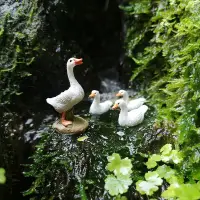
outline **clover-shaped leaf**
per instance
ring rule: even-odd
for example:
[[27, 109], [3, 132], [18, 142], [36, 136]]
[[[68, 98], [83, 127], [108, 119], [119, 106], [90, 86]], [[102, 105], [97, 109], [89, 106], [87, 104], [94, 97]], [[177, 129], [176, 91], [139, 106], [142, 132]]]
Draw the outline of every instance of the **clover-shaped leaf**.
[[171, 154], [171, 158], [174, 163], [176, 164], [180, 163], [183, 159], [182, 154], [176, 150], [172, 150]]
[[167, 179], [171, 178], [172, 175], [176, 175], [175, 174], [176, 171], [172, 169], [168, 166], [166, 165], [161, 165], [163, 166], [159, 166], [156, 171], [159, 175], [159, 177], [164, 178], [167, 180]]
[[5, 171], [3, 168], [0, 168], [0, 184], [4, 184], [6, 182]]
[[161, 155], [166, 155], [170, 153], [172, 149], [172, 145], [171, 144], [167, 144], [163, 146], [160, 150], [160, 152], [163, 154]]
[[183, 159], [182, 155], [179, 151], [175, 150], [173, 150], [167, 155], [161, 155], [161, 158], [163, 162], [167, 163], [171, 161], [176, 164], [180, 163]]
[[115, 196], [127, 192], [127, 191], [129, 187], [132, 183], [132, 181], [129, 176], [125, 176], [119, 175], [117, 178], [113, 175], [108, 175], [108, 176], [105, 181], [105, 189], [108, 190], [108, 191], [111, 196]]
[[169, 186], [167, 190], [162, 193], [162, 197], [167, 198], [165, 199], [174, 198], [178, 198], [180, 200], [196, 200], [200, 199], [200, 192], [199, 188], [197, 184], [180, 184], [182, 185], [177, 184], [173, 184]]
[[161, 185], [163, 181], [159, 176], [159, 174], [155, 171], [153, 172], [149, 172], [145, 174], [145, 179], [149, 182], [154, 183], [152, 184], [159, 186], [157, 185]]
[[162, 193], [162, 197], [167, 198], [165, 199], [169, 199], [172, 198], [176, 196], [175, 192], [177, 187], [178, 187], [180, 186], [176, 184], [172, 184], [166, 189], [168, 190], [166, 190]]
[[155, 184], [154, 186], [154, 183], [146, 181], [141, 181], [141, 180], [137, 182], [136, 185], [136, 190], [140, 192], [141, 194], [152, 195], [156, 190], [157, 192], [158, 188]]
[[127, 158], [121, 159], [120, 155], [115, 153], [113, 153], [112, 156], [108, 156], [108, 160], [109, 162], [107, 166], [106, 165], [106, 169], [112, 172], [117, 176], [122, 174], [123, 175], [129, 175], [132, 171], [131, 172], [132, 167], [131, 160]]
[[148, 159], [149, 160], [145, 163], [148, 169], [155, 168], [153, 167], [157, 166], [157, 162], [161, 160], [161, 156], [156, 154], [154, 154]]
[[136, 183], [136, 190], [140, 192], [142, 194], [151, 195], [156, 191], [158, 190], [158, 186], [162, 184], [163, 180], [159, 177], [159, 174], [155, 171], [153, 172], [149, 172], [145, 174], [145, 177], [146, 181], [141, 181], [141, 180]]

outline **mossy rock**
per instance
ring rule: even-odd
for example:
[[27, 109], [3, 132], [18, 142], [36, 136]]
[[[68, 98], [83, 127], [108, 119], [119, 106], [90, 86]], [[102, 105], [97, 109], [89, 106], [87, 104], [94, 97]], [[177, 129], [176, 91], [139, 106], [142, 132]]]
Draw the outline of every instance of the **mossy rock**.
[[89, 122], [84, 119], [78, 116], [74, 116], [73, 121], [74, 122], [70, 125], [69, 125], [66, 127], [61, 124], [61, 120], [60, 119], [55, 122], [52, 127], [58, 132], [63, 134], [67, 134], [71, 135], [83, 133], [87, 128], [89, 124], [87, 123]]

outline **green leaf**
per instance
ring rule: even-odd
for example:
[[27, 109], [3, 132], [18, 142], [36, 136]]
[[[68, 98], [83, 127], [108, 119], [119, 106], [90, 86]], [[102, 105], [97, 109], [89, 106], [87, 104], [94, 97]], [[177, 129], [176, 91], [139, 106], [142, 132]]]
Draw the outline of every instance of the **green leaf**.
[[174, 163], [176, 164], [180, 163], [183, 159], [182, 154], [176, 150], [172, 150], [171, 154], [171, 158]]
[[163, 180], [159, 177], [159, 174], [155, 171], [153, 172], [149, 172], [145, 174], [145, 177], [146, 181], [141, 181], [141, 180], [136, 183], [136, 190], [140, 192], [142, 194], [151, 195], [156, 191], [158, 190], [158, 186], [162, 184]]
[[106, 169], [112, 172], [114, 172], [114, 173], [116, 176], [121, 175], [129, 175], [132, 171], [132, 167], [131, 160], [128, 158], [121, 159], [120, 155], [116, 153], [113, 153], [112, 156], [108, 156], [108, 158], [107, 158], [109, 162], [106, 167]]
[[105, 181], [105, 189], [108, 190], [108, 191], [111, 196], [115, 196], [127, 192], [127, 191], [129, 187], [132, 183], [132, 181], [129, 176], [122, 176], [122, 175], [117, 177], [117, 178], [113, 175], [108, 175], [108, 176]]
[[149, 160], [145, 163], [148, 169], [155, 168], [153, 167], [157, 166], [157, 161], [160, 161], [161, 160], [161, 156], [156, 154], [154, 154], [148, 159]]
[[150, 196], [151, 195], [156, 191], [158, 190], [158, 188], [155, 184], [154, 186], [154, 183], [146, 181], [141, 181], [141, 180], [137, 182], [136, 185], [136, 190], [140, 192], [141, 194], [145, 194]]
[[183, 184], [179, 185], [177, 184], [173, 184], [169, 186], [167, 190], [162, 193], [162, 197], [167, 198], [178, 198], [180, 200], [196, 200], [200, 199], [200, 190], [197, 184]]
[[154, 184], [155, 185], [161, 185], [163, 181], [159, 176], [159, 174], [155, 171], [153, 172], [149, 172], [145, 174], [145, 179], [150, 182]]
[[171, 161], [176, 164], [180, 163], [183, 159], [182, 156], [182, 154], [176, 150], [172, 150], [168, 155], [161, 155], [161, 157], [162, 161], [167, 163]]
[[175, 184], [170, 185], [167, 189], [167, 190], [164, 191], [161, 196], [167, 199], [175, 197], [176, 195], [175, 191], [178, 186], [179, 188], [179, 185]]
[[172, 169], [168, 166], [166, 165], [161, 165], [163, 166], [159, 166], [156, 171], [159, 175], [159, 177], [167, 179], [171, 177], [173, 174], [174, 176], [176, 171]]
[[3, 168], [0, 168], [0, 184], [4, 184], [6, 182], [5, 171]]
[[84, 136], [79, 138], [76, 140], [80, 142], [81, 140], [81, 142], [86, 140], [87, 138], [88, 140], [88, 136]]
[[163, 146], [160, 150], [160, 152], [163, 154], [161, 155], [166, 155], [170, 153], [172, 150], [172, 145], [171, 144], [167, 144]]

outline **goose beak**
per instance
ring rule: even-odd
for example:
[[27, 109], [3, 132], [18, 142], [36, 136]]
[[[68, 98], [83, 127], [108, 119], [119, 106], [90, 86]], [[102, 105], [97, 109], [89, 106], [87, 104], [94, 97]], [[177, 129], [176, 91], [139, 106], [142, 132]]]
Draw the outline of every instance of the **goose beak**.
[[117, 93], [116, 95], [117, 97], [121, 97], [123, 95], [121, 93]]
[[118, 104], [114, 104], [114, 107], [113, 105], [112, 110], [117, 110], [115, 109], [119, 108]]
[[92, 92], [89, 96], [89, 98], [94, 98], [95, 96], [94, 92], [93, 94]]
[[74, 59], [75, 65], [79, 65], [83, 64], [83, 59], [81, 58], [79, 59]]

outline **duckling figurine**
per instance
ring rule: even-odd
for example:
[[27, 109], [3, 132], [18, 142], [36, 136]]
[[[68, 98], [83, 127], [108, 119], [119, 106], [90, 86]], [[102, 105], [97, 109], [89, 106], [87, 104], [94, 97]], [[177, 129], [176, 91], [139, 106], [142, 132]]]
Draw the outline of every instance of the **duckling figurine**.
[[113, 101], [108, 100], [101, 103], [100, 102], [100, 95], [99, 91], [95, 90], [92, 90], [91, 95], [90, 93], [89, 98], [94, 98], [94, 99], [90, 107], [89, 112], [91, 114], [96, 115], [100, 115], [107, 112], [111, 107], [113, 103], [111, 102]]
[[62, 125], [67, 127], [68, 125], [72, 124], [72, 121], [64, 119], [66, 118], [66, 112], [68, 112], [72, 109], [74, 105], [78, 104], [84, 97], [84, 91], [83, 89], [74, 76], [74, 74], [73, 70], [75, 66], [83, 64], [82, 59], [70, 58], [67, 63], [67, 73], [70, 84], [70, 86], [68, 90], [66, 90], [55, 97], [49, 98], [46, 99], [47, 103], [54, 107], [54, 108], [57, 112], [62, 113], [61, 121]]
[[114, 110], [118, 108], [120, 108], [120, 112], [118, 120], [119, 125], [122, 126], [135, 126], [143, 122], [144, 118], [144, 114], [147, 112], [148, 108], [146, 105], [143, 105], [136, 109], [132, 110], [128, 112], [128, 108], [126, 102], [122, 99], [118, 99], [120, 100], [117, 100], [112, 108]]
[[115, 95], [118, 97], [122, 97], [125, 102], [126, 102], [128, 109], [128, 111], [139, 108], [141, 106], [146, 102], [146, 99], [144, 98], [140, 98], [129, 101], [129, 96], [127, 91], [123, 90], [119, 90], [119, 92]]

